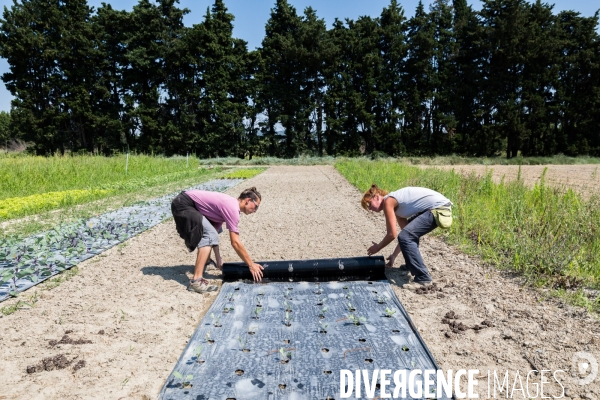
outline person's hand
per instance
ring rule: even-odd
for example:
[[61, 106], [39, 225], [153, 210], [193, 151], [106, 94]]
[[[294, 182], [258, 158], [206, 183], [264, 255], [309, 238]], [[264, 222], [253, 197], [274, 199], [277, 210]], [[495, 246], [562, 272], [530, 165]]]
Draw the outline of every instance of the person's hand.
[[380, 251], [378, 244], [374, 242], [371, 243], [373, 244], [367, 251], [367, 253], [369, 256], [375, 254]]
[[385, 265], [386, 268], [392, 268], [396, 258], [392, 253], [387, 259], [388, 262]]
[[256, 263], [252, 263], [252, 264], [249, 268], [255, 282], [260, 282], [262, 279], [263, 274], [262, 271], [264, 269], [261, 265]]
[[223, 267], [223, 262], [221, 257], [217, 257], [216, 264], [217, 268], [222, 271]]

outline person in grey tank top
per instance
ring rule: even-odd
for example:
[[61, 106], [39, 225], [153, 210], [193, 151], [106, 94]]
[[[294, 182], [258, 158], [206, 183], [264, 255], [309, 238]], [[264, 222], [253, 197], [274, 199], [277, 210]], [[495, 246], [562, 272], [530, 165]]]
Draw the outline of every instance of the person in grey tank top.
[[[361, 204], [364, 209], [375, 212], [384, 212], [386, 221], [386, 236], [378, 243], [373, 242], [372, 246], [367, 250], [368, 255], [376, 254], [388, 245], [397, 237], [398, 244], [392, 254], [388, 257], [386, 267], [391, 268], [399, 253], [402, 252], [406, 267], [404, 271], [414, 276], [414, 282], [401, 286], [406, 289], [413, 290], [431, 284], [433, 280], [429, 271], [425, 265], [419, 250], [420, 238], [438, 227], [434, 214], [441, 209], [450, 213], [452, 204], [450, 200], [441, 194], [433, 190], [420, 187], [404, 187], [394, 192], [388, 193], [374, 184], [364, 193]], [[397, 223], [402, 231], [397, 235]]]

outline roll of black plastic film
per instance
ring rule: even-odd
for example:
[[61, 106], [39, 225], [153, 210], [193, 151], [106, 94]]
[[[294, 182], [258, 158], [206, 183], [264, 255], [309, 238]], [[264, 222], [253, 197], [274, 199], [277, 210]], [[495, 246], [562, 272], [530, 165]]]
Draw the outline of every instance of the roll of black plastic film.
[[[288, 281], [292, 282], [303, 281], [362, 280], [376, 280], [385, 279], [385, 264], [383, 256], [361, 257], [322, 259], [294, 260], [262, 261], [256, 262], [264, 267], [262, 279], [272, 281]], [[253, 279], [249, 269], [245, 263], [223, 263], [223, 280], [230, 281], [249, 279]]]

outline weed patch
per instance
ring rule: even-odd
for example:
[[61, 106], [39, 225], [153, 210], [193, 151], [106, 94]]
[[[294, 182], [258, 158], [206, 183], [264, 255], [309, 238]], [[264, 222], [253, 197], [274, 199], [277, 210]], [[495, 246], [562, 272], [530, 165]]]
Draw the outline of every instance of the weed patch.
[[[520, 272], [533, 284], [559, 290], [573, 290], [583, 287], [597, 288], [600, 284], [600, 236], [597, 231], [600, 221], [600, 200], [595, 196], [586, 200], [571, 190], [565, 192], [546, 186], [543, 174], [541, 180], [531, 189], [525, 186], [522, 179], [509, 182], [494, 183], [490, 172], [485, 177], [463, 176], [455, 172], [436, 169], [425, 170], [396, 162], [359, 160], [338, 162], [335, 167], [355, 186], [364, 192], [373, 182], [390, 192], [406, 186], [418, 186], [427, 187], [443, 194], [454, 202], [453, 213], [456, 221], [448, 231], [435, 230], [435, 234], [458, 246], [467, 253], [479, 255], [486, 261], [500, 268], [509, 268]], [[588, 308], [599, 310], [598, 301], [581, 300], [581, 295], [578, 303], [585, 303]]]

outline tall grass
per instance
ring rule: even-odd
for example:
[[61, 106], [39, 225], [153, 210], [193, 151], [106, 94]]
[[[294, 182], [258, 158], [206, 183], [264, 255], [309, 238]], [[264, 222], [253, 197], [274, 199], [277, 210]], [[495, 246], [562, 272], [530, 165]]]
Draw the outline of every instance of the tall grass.
[[208, 169], [198, 167], [197, 159], [153, 157], [142, 155], [129, 156], [128, 161], [125, 155], [113, 157], [91, 156], [40, 157], [20, 156], [0, 156], [0, 219], [11, 219], [62, 207], [69, 206], [120, 194], [134, 192], [142, 189], [193, 178], [201, 178], [209, 173]]
[[[335, 167], [356, 187], [365, 192], [373, 182], [390, 192], [405, 186], [422, 186], [438, 191], [453, 201], [455, 221], [450, 230], [443, 233], [450, 242], [457, 244], [467, 251], [478, 254], [491, 263], [501, 268], [508, 268], [521, 272], [534, 284], [547, 286], [557, 289], [571, 289], [584, 286], [600, 288], [600, 202], [597, 197], [584, 199], [571, 190], [563, 191], [545, 185], [543, 179], [531, 189], [526, 187], [521, 179], [507, 183], [503, 182], [497, 184], [492, 181], [491, 171], [484, 177], [464, 176], [452, 171], [443, 171], [435, 168], [426, 170], [400, 163], [387, 161], [346, 160], [336, 163]], [[594, 308], [600, 308], [600, 297], [595, 301]]]
[[139, 155], [130, 155], [126, 172], [126, 155], [112, 157], [94, 156], [75, 156], [66, 156], [43, 157], [37, 156], [6, 156], [0, 157], [0, 199], [76, 189], [96, 189], [100, 188], [111, 189], [123, 186], [127, 187], [127, 182], [139, 181], [175, 173], [191, 175], [201, 174], [205, 171], [199, 168], [198, 160], [191, 158], [187, 161], [185, 157], [170, 158]]

